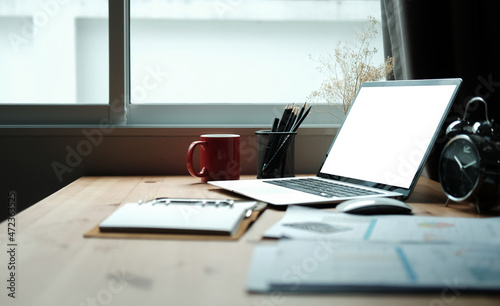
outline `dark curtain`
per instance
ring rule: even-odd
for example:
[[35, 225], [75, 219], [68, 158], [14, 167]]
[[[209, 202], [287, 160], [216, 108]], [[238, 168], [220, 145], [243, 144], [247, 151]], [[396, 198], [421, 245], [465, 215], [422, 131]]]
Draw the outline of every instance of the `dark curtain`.
[[[425, 79], [458, 77], [463, 79], [463, 83], [446, 122], [445, 127], [451, 122], [464, 114], [466, 102], [474, 96], [481, 96], [488, 102], [488, 117], [500, 123], [500, 1], [464, 0], [381, 0], [383, 33], [384, 37], [384, 51], [386, 56], [394, 56], [396, 60], [394, 79]], [[440, 153], [447, 140], [442, 130], [426, 166], [426, 174], [433, 179], [438, 180], [437, 165]], [[479, 102], [468, 112], [473, 114], [467, 118], [472, 122], [484, 119], [484, 107]]]

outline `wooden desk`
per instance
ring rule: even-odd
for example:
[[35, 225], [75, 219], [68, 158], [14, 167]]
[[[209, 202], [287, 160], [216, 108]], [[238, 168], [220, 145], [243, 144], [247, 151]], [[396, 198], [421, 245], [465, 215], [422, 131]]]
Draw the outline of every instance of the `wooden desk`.
[[[83, 239], [83, 234], [97, 224], [116, 209], [121, 203], [130, 202], [162, 196], [221, 197], [220, 190], [210, 185], [199, 183], [199, 179], [186, 176], [167, 177], [83, 177], [16, 216], [16, 257], [14, 262], [16, 270], [16, 299], [7, 297], [6, 282], [9, 276], [7, 266], [9, 262], [7, 240], [7, 222], [1, 223], [0, 276], [2, 282], [0, 297], [1, 305], [223, 305], [403, 305], [500, 305], [500, 297], [455, 295], [451, 292], [423, 295], [314, 295], [250, 294], [245, 291], [245, 281], [253, 250], [257, 243], [274, 243], [261, 241], [261, 235], [284, 215], [284, 211], [267, 209], [243, 237], [238, 241], [229, 242], [217, 241], [134, 240], [120, 239]], [[417, 214], [462, 217], [478, 217], [470, 206], [454, 204], [447, 208], [442, 205], [446, 200], [438, 184], [422, 177], [409, 201]], [[499, 215], [497, 210], [488, 215]]]

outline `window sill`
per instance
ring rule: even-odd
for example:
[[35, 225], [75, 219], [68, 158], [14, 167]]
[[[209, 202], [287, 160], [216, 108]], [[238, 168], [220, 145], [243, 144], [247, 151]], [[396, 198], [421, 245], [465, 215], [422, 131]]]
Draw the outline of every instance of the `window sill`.
[[[243, 136], [254, 135], [255, 130], [262, 130], [269, 129], [269, 126], [255, 125], [227, 125], [223, 126], [217, 125], [155, 125], [146, 125], [142, 124], [138, 125], [115, 126], [111, 125], [102, 126], [96, 125], [4, 125], [0, 126], [0, 136], [81, 136], [83, 130], [102, 129], [104, 134], [111, 136], [198, 136], [204, 133], [225, 133], [229, 132], [239, 134]], [[299, 135], [335, 135], [338, 130], [340, 124], [332, 124], [330, 125], [304, 125], [299, 130]]]

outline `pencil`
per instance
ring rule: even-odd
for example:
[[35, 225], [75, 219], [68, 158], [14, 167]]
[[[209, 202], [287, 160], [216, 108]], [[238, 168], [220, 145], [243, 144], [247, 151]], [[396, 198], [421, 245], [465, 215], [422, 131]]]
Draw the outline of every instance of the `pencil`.
[[278, 127], [278, 132], [283, 132], [284, 130], [289, 117], [290, 113], [291, 110], [290, 105], [287, 105], [282, 115], [282, 117]]
[[271, 130], [272, 132], [276, 132], [278, 128], [279, 122], [279, 118], [274, 118], [274, 120], [273, 125]]
[[312, 107], [310, 105], [309, 107], [305, 112], [301, 118], [299, 120], [297, 124], [294, 128], [293, 130], [294, 132], [298, 130], [298, 129], [309, 113]]
[[298, 123], [302, 117], [304, 113], [306, 106], [306, 101], [300, 110], [299, 115], [298, 113], [297, 119], [294, 124], [292, 128], [292, 130], [296, 130], [296, 126], [298, 129]]
[[292, 106], [291, 112], [284, 130], [284, 132], [290, 132], [295, 122], [298, 115], [298, 111], [296, 106]]
[[[271, 131], [272, 132], [279, 132], [283, 130], [284, 130], [286, 120], [288, 119], [289, 113], [289, 105], [287, 105], [282, 113], [281, 120], [275, 117]], [[270, 157], [273, 153], [275, 149], [278, 136], [275, 134], [271, 134], [268, 140], [268, 141], [264, 156], [264, 165], [268, 162]]]

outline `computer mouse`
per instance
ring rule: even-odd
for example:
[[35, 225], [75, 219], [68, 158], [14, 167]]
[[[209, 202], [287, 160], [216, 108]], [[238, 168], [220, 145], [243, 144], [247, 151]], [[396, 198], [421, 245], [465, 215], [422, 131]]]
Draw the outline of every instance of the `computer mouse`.
[[346, 213], [355, 214], [366, 215], [389, 214], [411, 214], [412, 209], [409, 205], [399, 200], [391, 198], [378, 197], [376, 198], [363, 198], [350, 200], [343, 202], [336, 206], [337, 211]]

